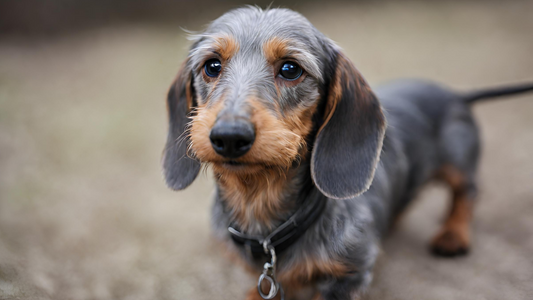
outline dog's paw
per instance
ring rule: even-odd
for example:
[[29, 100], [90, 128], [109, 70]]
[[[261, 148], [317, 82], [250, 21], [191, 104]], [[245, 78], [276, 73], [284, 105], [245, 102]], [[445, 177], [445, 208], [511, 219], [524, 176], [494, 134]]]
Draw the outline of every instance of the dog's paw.
[[445, 227], [437, 235], [433, 240], [430, 247], [433, 254], [441, 256], [450, 257], [456, 256], [465, 255], [469, 252], [470, 244], [470, 240], [468, 230], [459, 228], [451, 227]]

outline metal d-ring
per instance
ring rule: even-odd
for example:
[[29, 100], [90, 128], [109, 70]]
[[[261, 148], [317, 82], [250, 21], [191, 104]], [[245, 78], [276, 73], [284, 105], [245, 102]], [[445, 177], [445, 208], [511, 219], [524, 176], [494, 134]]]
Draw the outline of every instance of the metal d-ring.
[[[271, 262], [265, 262], [263, 272], [260, 276], [257, 284], [257, 288], [260, 295], [263, 299], [268, 300], [273, 299], [277, 295], [278, 291], [281, 291], [281, 299], [284, 300], [284, 295], [283, 290], [275, 278], [275, 270], [277, 258], [275, 252], [274, 247], [270, 245], [269, 241], [264, 241], [263, 245], [266, 255], [270, 252], [271, 258]], [[268, 294], [264, 294], [261, 288], [261, 285], [264, 280], [267, 280], [270, 284], [270, 288]]]
[[[273, 299], [277, 294], [279, 288], [279, 284], [270, 276], [263, 273], [264, 274], [261, 274], [258, 281], [258, 286], [257, 284], [258, 291], [261, 297], [266, 300]], [[261, 284], [263, 280], [267, 280], [270, 284], [270, 288], [268, 294], [264, 294], [261, 288]]]

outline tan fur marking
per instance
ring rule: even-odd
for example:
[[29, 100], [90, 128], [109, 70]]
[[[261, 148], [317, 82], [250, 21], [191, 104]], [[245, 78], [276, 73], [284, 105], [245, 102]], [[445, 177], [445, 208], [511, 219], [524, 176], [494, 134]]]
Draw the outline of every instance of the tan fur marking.
[[[298, 292], [310, 287], [313, 288], [316, 280], [327, 278], [339, 278], [345, 276], [349, 270], [347, 266], [339, 261], [331, 260], [325, 260], [308, 257], [284, 271], [283, 269], [278, 275], [278, 279], [285, 291], [286, 295], [286, 299], [298, 294]], [[257, 291], [256, 286], [248, 291], [247, 298], [249, 300], [262, 299]], [[318, 300], [323, 299], [320, 293], [311, 291], [314, 299]]]
[[320, 133], [330, 120], [332, 117], [339, 102], [342, 95], [342, 87], [339, 81], [342, 75], [341, 68], [337, 67], [335, 76], [330, 84], [330, 89], [326, 103], [324, 118], [324, 121], [322, 125], [318, 130], [317, 135]]
[[339, 278], [345, 276], [349, 270], [347, 266], [341, 262], [331, 259], [325, 260], [312, 257], [307, 257], [291, 267], [286, 271], [281, 271], [278, 277], [281, 283], [289, 289], [289, 287], [300, 288], [313, 283], [318, 279], [330, 277]]
[[192, 92], [190, 86], [191, 88], [191, 78], [188, 78], [186, 84], [186, 95], [187, 105], [189, 112], [190, 112], [193, 106], [193, 97]]
[[[291, 165], [293, 161], [301, 155], [300, 151], [304, 147], [305, 139], [312, 127], [312, 122], [311, 118], [316, 106], [300, 108], [288, 113], [284, 120], [280, 120], [265, 108], [256, 100], [250, 100], [249, 102], [253, 110], [253, 114], [251, 121], [254, 125], [256, 129], [256, 139], [250, 151], [237, 161], [253, 164], [260, 164], [264, 166], [276, 166], [282, 169], [288, 169]], [[199, 105], [197, 109], [196, 114], [192, 119], [191, 134], [192, 147], [198, 158], [204, 162], [222, 162], [225, 160], [216, 154], [212, 148], [209, 138], [209, 133], [215, 122], [218, 114], [223, 106], [223, 101], [220, 101], [211, 107], [204, 105]]]
[[289, 53], [288, 40], [277, 37], [273, 37], [263, 44], [263, 51], [265, 56], [267, 60], [270, 64], [274, 64], [278, 60], [282, 58], [287, 56]]
[[316, 293], [316, 294], [312, 300], [324, 300], [324, 299], [320, 293]]
[[254, 225], [264, 225], [271, 229], [273, 228], [275, 222], [282, 212], [286, 211], [288, 208], [282, 206], [281, 199], [290, 191], [286, 191], [287, 181], [286, 177], [292, 177], [292, 174], [284, 174], [275, 169], [266, 169], [256, 174], [238, 176], [231, 174], [225, 174], [227, 170], [221, 170], [222, 167], [214, 166], [214, 171], [219, 174], [218, 179], [219, 184], [234, 218], [238, 221], [242, 229], [249, 232]]
[[441, 178], [449, 184], [453, 192], [452, 206], [448, 218], [443, 226], [432, 242], [432, 248], [439, 253], [447, 255], [461, 254], [468, 251], [470, 243], [470, 223], [472, 218], [473, 200], [469, 198], [466, 192], [466, 184], [464, 176], [460, 170], [450, 165], [446, 165], [441, 168], [439, 174]]
[[312, 118], [316, 111], [318, 104], [316, 101], [315, 104], [309, 107], [305, 106], [300, 106], [286, 113], [284, 120], [290, 130], [296, 133], [303, 138], [307, 137], [311, 130], [313, 125], [313, 121]]
[[318, 131], [318, 135], [331, 119], [344, 92], [343, 92], [348, 86], [350, 80], [354, 80], [356, 85], [354, 92], [355, 101], [357, 101], [359, 108], [364, 109], [365, 107], [370, 105], [370, 100], [367, 94], [373, 94], [369, 86], [350, 60], [341, 52], [338, 54], [337, 67], [335, 72], [335, 76], [330, 84], [330, 89], [326, 104], [324, 122]]
[[[193, 105], [193, 96], [191, 92], [191, 80], [190, 76], [186, 72], [188, 71], [187, 66], [187, 61], [184, 61], [181, 66], [178, 73], [175, 78], [170, 88], [174, 87], [175, 94], [181, 90], [181, 84], [185, 87], [187, 106], [190, 111]], [[167, 115], [170, 111], [168, 100], [166, 103]], [[180, 99], [178, 98], [182, 95], [175, 95], [176, 99]]]
[[192, 117], [190, 133], [191, 149], [195, 156], [203, 162], [212, 160], [217, 158], [217, 154], [213, 150], [209, 137], [211, 129], [216, 121], [218, 113], [219, 113], [223, 106], [221, 101], [220, 101], [209, 108], [206, 104], [199, 105], [196, 109], [196, 114]]
[[270, 111], [262, 105], [260, 101], [256, 100], [249, 100], [253, 113], [251, 120], [256, 129], [256, 139], [249, 153], [245, 155], [258, 161], [280, 166], [284, 168], [289, 168], [298, 155], [300, 149], [303, 145], [304, 141], [303, 132], [292, 131], [297, 128], [291, 128], [285, 121], [278, 118]]
[[439, 170], [437, 174], [437, 176], [446, 182], [447, 182], [454, 192], [461, 192], [464, 190], [465, 186], [465, 179], [461, 171], [460, 171], [456, 168], [450, 165], [443, 165]]
[[252, 121], [256, 129], [256, 140], [251, 150], [243, 157], [243, 161], [249, 160], [263, 162], [272, 165], [269, 167], [265, 166], [253, 174], [239, 174], [231, 173], [221, 167], [214, 166], [215, 172], [219, 174], [219, 182], [236, 219], [243, 228], [249, 228], [258, 222], [272, 229], [275, 221], [279, 220], [284, 211], [291, 208], [282, 206], [282, 199], [295, 192], [288, 189], [287, 184], [294, 175], [290, 168], [294, 160], [301, 159], [307, 150], [304, 139], [312, 128], [312, 122], [311, 118], [316, 106], [298, 109], [289, 114], [282, 120], [277, 119], [271, 112], [261, 106], [258, 100], [250, 101], [253, 111]]
[[257, 100], [249, 100], [253, 113], [251, 120], [256, 129], [256, 139], [250, 151], [238, 160], [250, 164], [242, 171], [229, 170], [223, 165], [224, 159], [215, 153], [209, 139], [210, 132], [223, 105], [221, 100], [218, 104], [208, 107], [204, 105], [198, 107], [191, 126], [191, 146], [194, 153], [201, 161], [211, 163], [218, 182], [232, 212], [234, 217], [239, 223], [243, 230], [249, 229], [253, 225], [259, 223], [271, 228], [281, 215], [289, 207], [282, 207], [281, 199], [294, 191], [287, 190], [287, 184], [293, 175], [289, 170], [294, 160], [298, 159], [306, 150], [304, 139], [312, 128], [312, 122], [311, 118], [316, 106], [297, 109], [287, 115], [287, 119], [279, 120]]
[[227, 60], [228, 60], [235, 55], [238, 51], [240, 47], [238, 43], [235, 39], [235, 38], [231, 36], [226, 34], [215, 38], [215, 44], [214, 42], [215, 51], [220, 55], [222, 59]]

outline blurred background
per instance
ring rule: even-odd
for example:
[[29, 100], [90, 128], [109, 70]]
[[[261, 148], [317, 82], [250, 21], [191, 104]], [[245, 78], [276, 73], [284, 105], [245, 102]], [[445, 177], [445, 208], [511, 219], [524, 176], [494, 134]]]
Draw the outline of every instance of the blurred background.
[[[239, 267], [226, 260], [210, 237], [209, 214], [213, 182], [208, 174], [201, 175], [187, 191], [173, 192], [166, 188], [160, 170], [160, 158], [167, 130], [165, 95], [189, 47], [183, 29], [197, 31], [225, 11], [246, 4], [237, 1], [15, 0], [0, 0], [0, 299], [243, 299], [245, 291], [254, 286], [256, 278], [249, 278]], [[533, 284], [533, 93], [511, 99], [477, 104], [473, 109], [482, 129], [483, 155], [479, 173], [480, 189], [479, 204], [475, 210], [473, 247], [470, 256], [454, 259], [435, 258], [428, 253], [427, 245], [445, 215], [449, 192], [436, 183], [423, 190], [418, 200], [384, 244], [368, 299], [532, 299]], [[339, 44], [372, 85], [398, 77], [420, 77], [436, 80], [460, 91], [489, 86], [533, 80], [533, 1], [457, 1], [273, 1], [271, 5], [292, 8], [307, 16], [316, 27]], [[271, 0], [246, 3], [267, 7]]]

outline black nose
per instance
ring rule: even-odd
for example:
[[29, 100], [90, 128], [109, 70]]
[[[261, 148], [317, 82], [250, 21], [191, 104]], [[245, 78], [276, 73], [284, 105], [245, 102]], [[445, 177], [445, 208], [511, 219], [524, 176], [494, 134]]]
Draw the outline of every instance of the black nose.
[[210, 138], [212, 146], [216, 152], [222, 156], [229, 158], [237, 158], [249, 151], [255, 139], [255, 132], [251, 123], [242, 119], [228, 120], [220, 119], [215, 124], [210, 133]]

